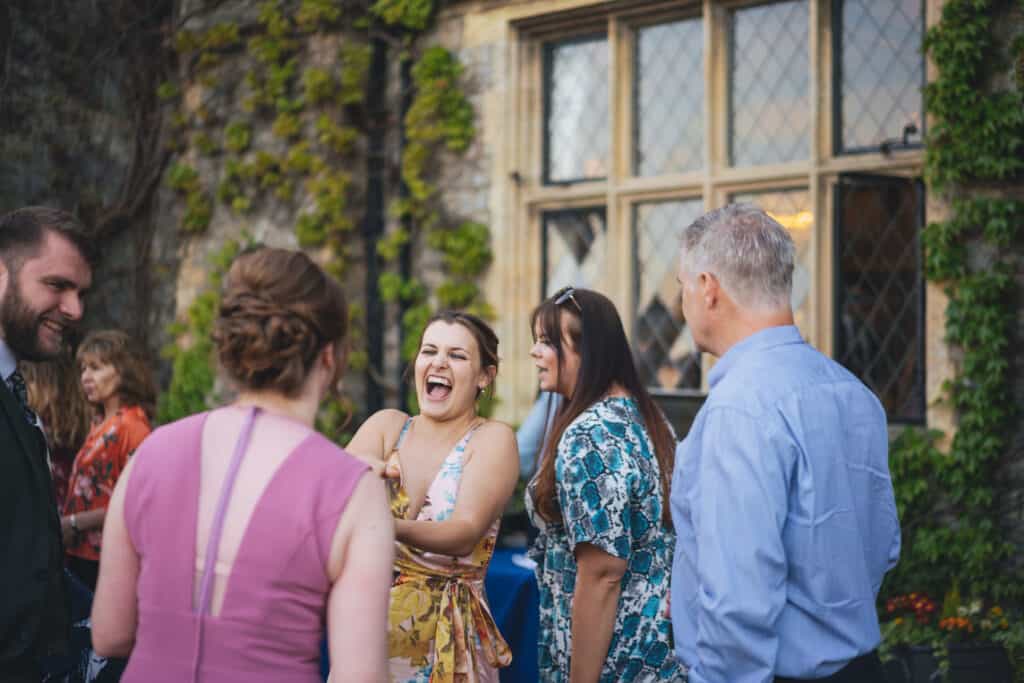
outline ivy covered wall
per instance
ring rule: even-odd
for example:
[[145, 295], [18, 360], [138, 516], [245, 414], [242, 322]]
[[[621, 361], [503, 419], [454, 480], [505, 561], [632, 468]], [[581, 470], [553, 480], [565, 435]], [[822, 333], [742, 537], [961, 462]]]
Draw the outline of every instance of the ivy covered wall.
[[179, 70], [157, 88], [168, 123], [166, 144], [174, 155], [165, 175], [163, 196], [170, 210], [162, 219], [184, 235], [177, 281], [177, 324], [166, 350], [175, 367], [161, 417], [171, 419], [217, 399], [218, 389], [209, 368], [201, 365], [218, 270], [212, 265], [241, 243], [252, 242], [306, 249], [347, 285], [353, 334], [345, 399], [330, 408], [327, 429], [344, 440], [343, 415], [358, 417], [384, 405], [398, 405], [408, 396], [401, 377], [426, 317], [438, 307], [467, 308], [491, 317], [479, 280], [492, 261], [486, 205], [475, 196], [484, 177], [476, 114], [470, 99], [475, 80], [459, 57], [458, 12], [439, 13], [433, 2], [385, 0], [369, 3], [316, 0], [273, 0], [265, 2], [182, 2], [172, 42]]
[[905, 542], [899, 566], [886, 577], [882, 596], [921, 591], [939, 597], [954, 587], [971, 597], [1021, 600], [1024, 596], [1021, 580], [1024, 520], [1022, 516], [1024, 369], [1022, 310], [1024, 283], [1024, 41], [1024, 3], [1020, 0], [945, 0], [939, 22], [928, 32], [924, 46], [937, 71], [925, 89], [926, 109], [930, 117], [926, 148], [926, 179], [930, 194], [945, 201], [944, 215], [930, 222], [924, 233], [926, 278], [943, 289], [948, 298], [945, 337], [955, 360], [956, 375], [946, 386], [943, 400], [956, 411], [956, 434], [909, 429], [896, 438], [891, 451], [891, 465]]

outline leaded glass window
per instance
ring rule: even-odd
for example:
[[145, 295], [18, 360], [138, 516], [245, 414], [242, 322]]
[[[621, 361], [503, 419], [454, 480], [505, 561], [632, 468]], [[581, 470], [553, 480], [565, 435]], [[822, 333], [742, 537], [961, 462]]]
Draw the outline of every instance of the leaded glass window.
[[748, 166], [804, 160], [809, 157], [811, 130], [809, 93], [810, 75], [808, 38], [809, 21], [807, 0], [790, 1], [739, 8], [729, 12], [729, 127], [730, 161], [733, 166]]
[[919, 422], [924, 419], [924, 307], [920, 236], [923, 219], [923, 192], [919, 180], [861, 174], [844, 174], [837, 189], [835, 321], [835, 357], [878, 395], [890, 420]]
[[699, 198], [679, 200], [641, 203], [634, 206], [633, 229], [635, 276], [635, 309], [633, 350], [641, 378], [647, 386], [664, 390], [683, 389], [699, 389], [701, 380], [701, 360], [691, 333], [682, 315], [677, 277], [680, 237], [683, 229], [703, 213], [703, 202]]
[[609, 60], [607, 38], [602, 36], [546, 44], [544, 54], [545, 126], [544, 130], [545, 182], [560, 183], [604, 178], [608, 174], [610, 137], [609, 94]]
[[921, 47], [924, 22], [923, 0], [833, 0], [835, 51], [837, 124], [835, 146], [837, 153], [877, 149], [886, 140], [902, 140], [905, 130], [912, 131], [906, 142], [919, 142], [922, 125], [922, 88], [924, 81], [925, 64]]
[[806, 189], [788, 189], [783, 190], [736, 194], [731, 197], [731, 201], [738, 203], [745, 202], [757, 205], [787, 229], [792, 237], [796, 248], [791, 303], [796, 324], [806, 338], [810, 337], [811, 309], [811, 289], [814, 285], [814, 256], [811, 247], [815, 224], [810, 195]]
[[704, 141], [704, 88], [702, 19], [698, 17], [640, 28], [636, 33], [634, 97], [634, 173], [640, 177], [698, 170], [703, 166]]
[[564, 286], [599, 288], [600, 276], [605, 269], [606, 257], [606, 220], [604, 207], [594, 207], [544, 212], [542, 217], [543, 235], [542, 257], [544, 278], [543, 289], [545, 298], [550, 296]]

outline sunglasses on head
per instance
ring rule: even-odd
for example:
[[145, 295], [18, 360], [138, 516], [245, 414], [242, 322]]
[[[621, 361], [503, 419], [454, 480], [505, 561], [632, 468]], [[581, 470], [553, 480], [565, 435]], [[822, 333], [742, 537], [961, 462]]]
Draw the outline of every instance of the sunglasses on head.
[[578, 312], [582, 315], [583, 311], [581, 306], [574, 296], [575, 288], [571, 286], [567, 286], [557, 291], [553, 296], [555, 305], [561, 305], [568, 301], [570, 301], [576, 308]]

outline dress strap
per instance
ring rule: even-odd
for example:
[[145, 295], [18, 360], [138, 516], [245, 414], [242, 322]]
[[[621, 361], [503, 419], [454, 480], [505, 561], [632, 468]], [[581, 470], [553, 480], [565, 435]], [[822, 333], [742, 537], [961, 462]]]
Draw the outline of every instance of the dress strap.
[[457, 443], [452, 452], [460, 453], [464, 452], [472, 436], [487, 420], [484, 420], [472, 426], [462, 438]]
[[396, 441], [392, 449], [392, 452], [397, 451], [400, 447], [408, 433], [413, 421], [413, 417], [408, 417], [404, 424]]
[[248, 446], [257, 413], [259, 408], [253, 405], [245, 416], [221, 490], [216, 506], [204, 559], [198, 612], [201, 616], [206, 614], [210, 605], [214, 571], [228, 505], [241, 463]]

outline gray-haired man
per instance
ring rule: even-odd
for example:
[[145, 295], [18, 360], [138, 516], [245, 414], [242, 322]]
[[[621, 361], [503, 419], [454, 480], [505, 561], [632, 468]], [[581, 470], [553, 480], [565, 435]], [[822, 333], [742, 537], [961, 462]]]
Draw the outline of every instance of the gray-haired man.
[[808, 345], [794, 325], [790, 302], [795, 248], [787, 231], [764, 212], [750, 205], [731, 205], [706, 214], [684, 230], [679, 273], [684, 315], [699, 348], [720, 358], [709, 375], [710, 394], [677, 453], [670, 505], [678, 539], [673, 567], [672, 614], [677, 656], [690, 668], [690, 683], [768, 683], [772, 681], [814, 680], [850, 683], [884, 680], [875, 650], [881, 638], [874, 605], [883, 575], [899, 559], [900, 535], [888, 465], [886, 417], [878, 399], [852, 374]]

